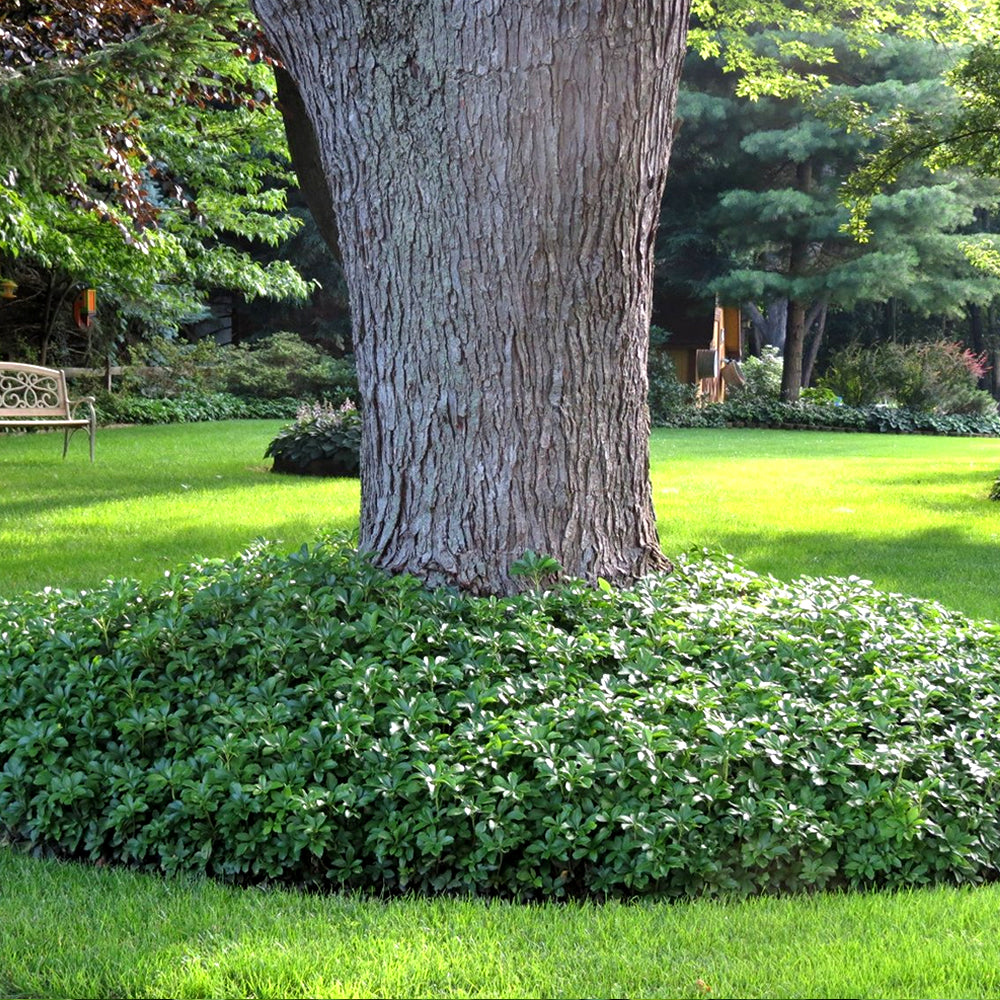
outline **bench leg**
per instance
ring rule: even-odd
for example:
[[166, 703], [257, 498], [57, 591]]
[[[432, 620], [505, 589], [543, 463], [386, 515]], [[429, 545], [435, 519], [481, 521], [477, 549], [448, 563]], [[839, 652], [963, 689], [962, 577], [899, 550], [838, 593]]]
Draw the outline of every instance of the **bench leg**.
[[[90, 461], [94, 463], [96, 427], [96, 423], [93, 420], [87, 427], [89, 442]], [[67, 457], [70, 435], [80, 428], [66, 428], [64, 432], [64, 440], [63, 459]]]

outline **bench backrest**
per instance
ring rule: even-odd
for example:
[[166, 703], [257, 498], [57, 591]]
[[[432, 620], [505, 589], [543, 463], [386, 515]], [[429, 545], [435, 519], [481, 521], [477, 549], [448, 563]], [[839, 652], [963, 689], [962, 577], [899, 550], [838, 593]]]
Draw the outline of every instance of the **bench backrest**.
[[64, 372], [60, 370], [25, 364], [0, 362], [0, 414], [19, 417], [46, 416], [70, 417], [70, 411]]

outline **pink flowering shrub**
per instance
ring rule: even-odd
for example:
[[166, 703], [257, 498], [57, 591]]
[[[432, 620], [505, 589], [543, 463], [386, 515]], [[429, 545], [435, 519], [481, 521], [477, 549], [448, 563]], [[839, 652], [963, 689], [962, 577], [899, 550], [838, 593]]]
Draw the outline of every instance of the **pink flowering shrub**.
[[884, 403], [921, 411], [954, 414], [997, 415], [997, 404], [990, 394], [978, 388], [978, 382], [989, 369], [985, 353], [977, 354], [959, 343], [940, 340], [904, 344], [892, 342], [865, 348], [855, 344], [841, 350], [832, 357], [826, 373], [819, 383], [821, 387], [830, 389], [843, 398], [845, 403], [858, 406]]

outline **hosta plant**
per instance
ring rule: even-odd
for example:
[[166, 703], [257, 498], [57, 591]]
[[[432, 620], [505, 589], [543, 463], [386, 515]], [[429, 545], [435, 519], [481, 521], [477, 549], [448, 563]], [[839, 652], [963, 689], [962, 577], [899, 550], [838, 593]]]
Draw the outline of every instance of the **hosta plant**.
[[266, 448], [265, 457], [273, 457], [273, 471], [299, 474], [349, 477], [358, 475], [360, 466], [361, 421], [359, 412], [349, 400], [336, 407], [324, 403], [300, 405], [294, 424], [281, 430]]

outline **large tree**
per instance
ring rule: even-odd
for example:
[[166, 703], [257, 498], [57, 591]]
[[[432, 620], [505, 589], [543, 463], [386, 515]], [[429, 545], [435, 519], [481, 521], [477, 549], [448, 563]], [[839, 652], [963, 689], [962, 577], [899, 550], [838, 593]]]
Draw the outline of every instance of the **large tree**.
[[[649, 479], [645, 368], [654, 233], [673, 132], [673, 111], [687, 28], [688, 0], [478, 0], [253, 0], [254, 7], [299, 92], [333, 207], [352, 305], [363, 412], [361, 543], [385, 568], [488, 593], [511, 588], [510, 565], [528, 549], [551, 554], [571, 573], [621, 582], [666, 564], [658, 548]], [[788, 3], [730, 4], [730, 22], [790, 20], [801, 27], [816, 26], [837, 3]], [[917, 5], [859, 0], [841, 4], [859, 24], [885, 24]], [[701, 2], [702, 44], [711, 49], [721, 8]]]
[[670, 147], [674, 99], [684, 46], [688, 2], [576, 4], [522, 3], [285, 3], [260, 0], [254, 6], [298, 87], [315, 130], [336, 216], [355, 324], [355, 345], [365, 422], [360, 543], [386, 567], [483, 592], [510, 588], [509, 566], [529, 549], [550, 554], [572, 573], [623, 581], [665, 565], [658, 546], [649, 479], [645, 365], [654, 230]]

